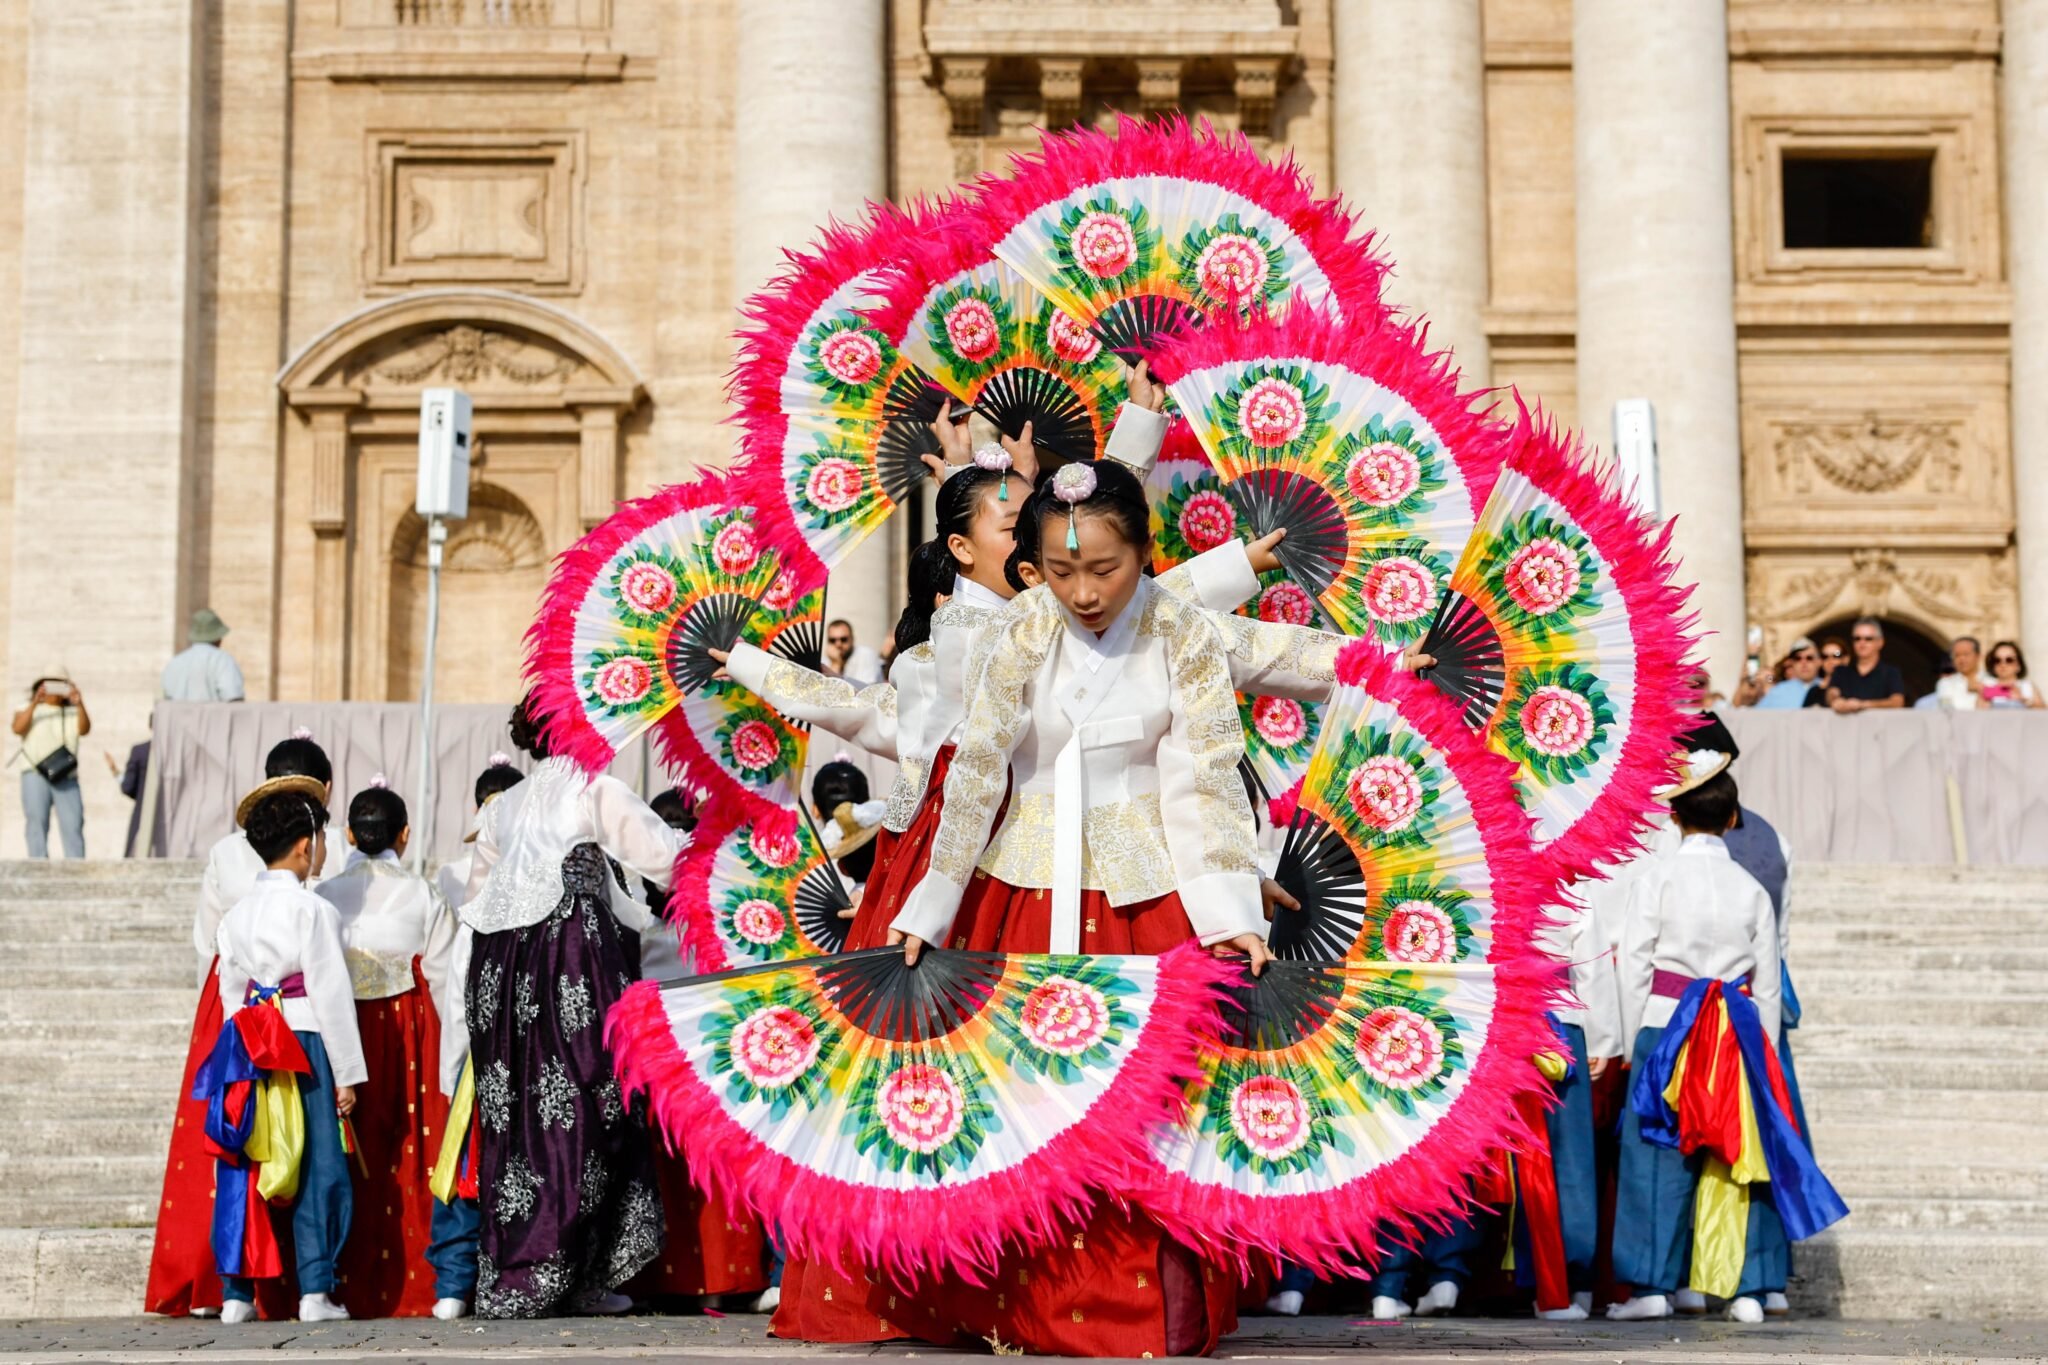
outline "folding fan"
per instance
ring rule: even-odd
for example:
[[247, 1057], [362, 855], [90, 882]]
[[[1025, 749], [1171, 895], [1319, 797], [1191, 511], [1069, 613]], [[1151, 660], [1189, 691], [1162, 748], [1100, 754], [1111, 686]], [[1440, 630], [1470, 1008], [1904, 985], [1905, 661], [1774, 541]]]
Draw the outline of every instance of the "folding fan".
[[1456, 568], [1423, 649], [1438, 661], [1425, 675], [1456, 702], [1493, 748], [1518, 765], [1521, 801], [1536, 819], [1537, 848], [1560, 876], [1576, 876], [1626, 853], [1654, 806], [1653, 791], [1667, 780], [1674, 736], [1684, 727], [1685, 658], [1693, 642], [1684, 589], [1674, 584], [1668, 530], [1643, 517], [1606, 472], [1543, 417], [1522, 406], [1507, 461]]
[[[790, 719], [735, 681], [709, 676], [660, 719], [655, 736], [667, 761], [713, 792], [735, 794], [733, 818], [746, 816], [786, 835], [796, 822], [808, 749], [808, 727]], [[734, 636], [771, 654], [817, 669], [822, 648], [823, 590], [796, 595], [793, 574], [784, 571], [743, 617]]]
[[1295, 306], [1282, 315], [1163, 340], [1156, 365], [1211, 461], [1246, 533], [1254, 537], [1284, 526], [1288, 534], [1275, 551], [1287, 573], [1337, 630], [1403, 647], [1420, 638], [1505, 453], [1505, 430], [1476, 411], [1472, 395], [1461, 394], [1447, 355], [1427, 352], [1421, 329], [1386, 314], [1342, 321], [1328, 311]]
[[1464, 1177], [1492, 1160], [1512, 1127], [1517, 1097], [1547, 1084], [1529, 1059], [1555, 1040], [1542, 1016], [1557, 988], [1558, 969], [1537, 946], [1537, 921], [1550, 890], [1535, 866], [1508, 764], [1487, 751], [1444, 700], [1365, 641], [1346, 648], [1279, 875], [1303, 909], [1277, 912], [1271, 944], [1282, 960], [1237, 985], [1221, 1031], [1204, 1041], [1203, 1076], [1178, 1127], [1153, 1140], [1157, 1177], [1137, 1198], [1147, 1211], [1189, 1244], [1261, 1251], [1326, 1271], [1373, 1260], [1380, 1224], [1440, 1224], [1466, 1200]]
[[886, 338], [898, 341], [902, 355], [964, 404], [970, 404], [1005, 434], [1014, 437], [1030, 422], [1035, 443], [1061, 459], [1094, 459], [1107, 439], [1126, 389], [1123, 367], [1088, 327], [1052, 303], [1009, 266], [994, 257], [982, 220], [956, 202], [935, 211], [926, 231], [916, 236], [895, 268], [883, 272], [882, 298], [867, 316]]
[[1007, 177], [983, 176], [967, 206], [998, 257], [1059, 308], [1092, 329], [1110, 349], [1134, 364], [1155, 335], [1267, 307], [1300, 293], [1358, 320], [1380, 310], [1380, 289], [1387, 267], [1364, 238], [1352, 238], [1353, 219], [1337, 201], [1314, 199], [1307, 178], [1291, 163], [1269, 164], [1241, 134], [1217, 134], [1205, 124], [1194, 129], [1182, 118], [1147, 123], [1121, 117], [1114, 135], [1087, 128], [1045, 135], [1040, 151], [1015, 158]]
[[701, 1183], [737, 1199], [775, 1229], [782, 1250], [847, 1269], [985, 1276], [1006, 1244], [1041, 1242], [1088, 1207], [1097, 1191], [1128, 1192], [1144, 1165], [1147, 1130], [1170, 1115], [1194, 1066], [1195, 1038], [1215, 1031], [1221, 961], [1191, 944], [1164, 956], [999, 955], [928, 950], [909, 968], [896, 948], [781, 963], [671, 984], [638, 983], [613, 1007], [606, 1033], [628, 1091], [650, 1093], [654, 1113]]
[[795, 592], [778, 553], [763, 547], [751, 509], [730, 504], [725, 480], [707, 476], [625, 504], [560, 557], [547, 586], [538, 618], [528, 632], [528, 676], [537, 695], [552, 749], [595, 771], [608, 764], [619, 750], [677, 707], [684, 697], [707, 685], [718, 666], [707, 650], [728, 647], [747, 630], [764, 631], [778, 613], [762, 599]]
[[791, 255], [788, 270], [742, 306], [753, 325], [739, 333], [740, 353], [729, 392], [744, 430], [741, 458], [731, 477], [746, 502], [767, 512], [764, 529], [789, 555], [806, 589], [878, 526], [928, 475], [921, 456], [940, 450], [929, 429], [946, 397], [945, 391], [899, 354], [894, 343], [861, 313], [883, 281], [883, 270], [900, 260], [925, 227], [920, 216], [879, 204], [860, 227], [831, 226], [809, 253]]
[[683, 940], [701, 971], [714, 972], [747, 965], [835, 953], [843, 949], [852, 920], [840, 916], [853, 905], [849, 893], [811, 826], [792, 809], [784, 821], [766, 822], [727, 812], [700, 824], [680, 865], [672, 904], [682, 917]]

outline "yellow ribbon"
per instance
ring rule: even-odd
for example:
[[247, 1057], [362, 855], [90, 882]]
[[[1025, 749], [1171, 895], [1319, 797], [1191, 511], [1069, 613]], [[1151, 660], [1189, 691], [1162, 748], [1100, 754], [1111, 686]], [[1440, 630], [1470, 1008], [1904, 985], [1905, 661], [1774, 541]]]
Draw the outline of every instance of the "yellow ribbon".
[[270, 1071], [257, 1081], [253, 1101], [256, 1107], [250, 1137], [243, 1151], [248, 1159], [260, 1163], [257, 1184], [259, 1195], [268, 1202], [289, 1202], [298, 1192], [305, 1145], [305, 1116], [296, 1073], [285, 1071]]
[[474, 1100], [473, 1078], [469, 1062], [465, 1059], [456, 1091], [453, 1097], [440, 1148], [430, 1180], [430, 1191], [435, 1199], [444, 1204], [453, 1204], [459, 1177], [459, 1169], [467, 1143]]
[[[1746, 1257], [1750, 1186], [1769, 1180], [1749, 1085], [1738, 1076], [1736, 1098], [1742, 1133], [1742, 1154], [1733, 1166], [1716, 1155], [1708, 1155], [1701, 1171], [1694, 1207], [1694, 1242], [1689, 1287], [1722, 1299], [1736, 1296]], [[1675, 1104], [1688, 1051], [1681, 1051], [1672, 1080], [1665, 1093], [1667, 1101]], [[1725, 1003], [1716, 1001], [1724, 1039], [1729, 1027]]]

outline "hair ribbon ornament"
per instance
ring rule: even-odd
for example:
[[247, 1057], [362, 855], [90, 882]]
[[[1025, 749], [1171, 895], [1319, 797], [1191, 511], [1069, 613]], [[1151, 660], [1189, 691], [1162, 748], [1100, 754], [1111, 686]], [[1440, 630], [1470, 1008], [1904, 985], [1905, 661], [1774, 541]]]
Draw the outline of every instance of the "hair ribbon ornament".
[[1093, 495], [1097, 487], [1097, 477], [1091, 463], [1075, 462], [1064, 466], [1053, 476], [1052, 491], [1056, 499], [1068, 505], [1068, 524], [1065, 547], [1072, 553], [1079, 550], [1076, 528], [1077, 518], [1074, 508]]
[[[974, 451], [973, 462], [980, 469], [991, 472], [1006, 473], [1013, 468], [1013, 461], [1008, 452], [997, 443], [986, 443]], [[1006, 477], [999, 481], [998, 499], [1006, 502], [1008, 482]]]

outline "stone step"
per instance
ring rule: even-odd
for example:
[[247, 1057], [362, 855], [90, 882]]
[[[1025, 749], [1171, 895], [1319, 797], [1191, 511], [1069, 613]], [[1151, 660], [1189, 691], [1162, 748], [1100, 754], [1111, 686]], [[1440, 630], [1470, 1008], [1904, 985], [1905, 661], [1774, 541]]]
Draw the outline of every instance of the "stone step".
[[[2048, 1127], [2048, 1094], [1953, 1090], [1940, 1094], [1939, 1118], [1967, 1130], [1976, 1125], [2010, 1124], [2038, 1129]], [[1810, 1120], [1824, 1132], [1833, 1132], [1864, 1123], [1885, 1125], [1901, 1099], [1891, 1090], [1850, 1087], [1817, 1087], [1802, 1076], [1803, 1101]]]
[[40, 1156], [22, 1162], [0, 1158], [0, 1227], [79, 1227], [153, 1224], [163, 1180], [164, 1154], [158, 1151], [149, 1154]]
[[1858, 1227], [1851, 1221], [1795, 1249], [1793, 1282], [1787, 1289], [1797, 1310], [1847, 1318], [1894, 1319], [1935, 1317], [2005, 1319], [2037, 1315], [2040, 1285], [2048, 1280], [2048, 1232]]
[[59, 1021], [67, 1019], [103, 1017], [114, 1003], [123, 1016], [155, 1020], [178, 1019], [189, 1034], [198, 998], [198, 986], [189, 982], [183, 986], [124, 987], [116, 997], [106, 988], [12, 986], [0, 995], [0, 1021]]
[[158, 1104], [151, 1112], [136, 1104], [127, 1115], [95, 1115], [89, 1123], [48, 1113], [31, 1116], [4, 1115], [6, 1123], [4, 1138], [0, 1138], [0, 1168], [10, 1168], [18, 1173], [31, 1169], [35, 1160], [73, 1155], [89, 1144], [96, 1153], [109, 1156], [154, 1156], [160, 1164], [167, 1151], [172, 1114], [169, 1108]]
[[1904, 1000], [1914, 998], [1961, 999], [1986, 996], [2030, 996], [2040, 994], [2045, 977], [2037, 970], [2016, 968], [2012, 969], [1927, 970], [1891, 963], [1875, 966], [1844, 965], [1831, 957], [1794, 959], [1795, 982], [1803, 1004], [1810, 1007], [1816, 1002], [1852, 998]]
[[1941, 1055], [1926, 1051], [1893, 1055], [1863, 1053], [1841, 1056], [1796, 1053], [1802, 1087], [1886, 1088], [1906, 1092], [1895, 1103], [1894, 1112], [1938, 1104], [1937, 1092], [1952, 1090], [2000, 1090], [2035, 1092], [2048, 1090], [2048, 1057]]
[[[1993, 1029], [2039, 1028], [2048, 1018], [2048, 994], [1950, 997], [1915, 996], [1887, 998], [1858, 994], [1809, 998], [1802, 971], [1797, 982], [1805, 1017], [1815, 1027], [1823, 1024], [1854, 1027], [1886, 1025], [1909, 1026], [1928, 1030], [1961, 1027]], [[1799, 1052], [1804, 1026], [1791, 1037], [1795, 1053]]]
[[49, 910], [49, 922], [26, 924], [0, 917], [0, 932], [11, 938], [49, 944], [147, 943], [169, 951], [175, 944], [191, 956], [190, 938], [193, 913], [191, 902], [182, 901], [172, 905], [145, 903], [125, 904], [120, 913], [82, 913], [84, 906], [62, 906]]
[[170, 1011], [130, 1014], [125, 1011], [112, 1017], [84, 1017], [74, 1014], [36, 1019], [0, 1018], [0, 1049], [10, 1042], [25, 1041], [60, 1044], [77, 1057], [118, 1051], [143, 1050], [155, 1055], [172, 1049], [181, 1057], [192, 1030], [190, 1001], [181, 1015]]
[[75, 943], [24, 941], [18, 938], [0, 938], [0, 961], [7, 962], [10, 975], [29, 978], [44, 987], [107, 988], [112, 984], [150, 988], [192, 987], [195, 979], [196, 957], [182, 940], [153, 942], [113, 942], [92, 944], [88, 952]]
[[[1926, 1027], [1905, 1023], [1846, 1024], [1825, 1017], [1802, 1023], [1793, 1042], [1795, 1056], [1802, 1065], [1808, 1059], [1911, 1055], [1928, 1051], [1937, 1036], [1941, 1053], [1970, 1057], [2018, 1059], [2042, 1058], [2048, 1051], [2048, 1016], [2037, 1016], [2033, 1028], [1972, 1026], [1958, 1022], [1945, 1027], [1934, 1037]], [[2048, 1064], [2042, 1068], [2044, 1083], [2048, 1083]]]
[[141, 1312], [153, 1240], [153, 1226], [126, 1228], [0, 1228], [0, 1318], [75, 1318], [137, 1315]]
[[1960, 1199], [1864, 1197], [1853, 1202], [1852, 1222], [1855, 1229], [1983, 1229], [2015, 1234], [2025, 1232], [2048, 1236], [2048, 1199], [1964, 1198]]
[[1938, 1153], [1895, 1156], [1891, 1161], [1864, 1160], [1840, 1161], [1824, 1130], [1816, 1134], [1816, 1156], [1824, 1172], [1853, 1209], [1861, 1197], [1885, 1199], [2048, 1199], [2048, 1174], [2038, 1162], [2022, 1164], [1986, 1156], [1973, 1156], [1954, 1162], [1942, 1160]]
[[2048, 910], [1993, 910], [1962, 916], [1945, 916], [1919, 924], [1881, 923], [1865, 920], [1819, 923], [1795, 919], [1791, 933], [1790, 956], [1795, 966], [1836, 953], [1875, 946], [1890, 947], [1924, 946], [1931, 941], [1945, 945], [1974, 946], [2040, 942], [2048, 932]]

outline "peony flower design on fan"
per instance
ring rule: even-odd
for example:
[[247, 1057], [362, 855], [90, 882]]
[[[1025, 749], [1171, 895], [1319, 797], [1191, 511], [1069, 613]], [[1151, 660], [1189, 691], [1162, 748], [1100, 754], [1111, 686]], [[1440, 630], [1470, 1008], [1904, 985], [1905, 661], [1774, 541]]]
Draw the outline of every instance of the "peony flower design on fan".
[[889, 350], [867, 324], [857, 317], [843, 314], [824, 322], [803, 350], [808, 360], [808, 378], [831, 394], [836, 401], [856, 406], [867, 398], [868, 391], [889, 365]]
[[924, 1176], [936, 1176], [970, 1165], [986, 1138], [995, 1114], [980, 1076], [961, 1077], [954, 1068], [973, 1065], [959, 1057], [905, 1050], [891, 1056], [872, 1059], [854, 1084], [849, 1099], [856, 1150], [893, 1172], [912, 1171]]
[[1263, 621], [1310, 627], [1315, 621], [1316, 611], [1314, 599], [1304, 590], [1281, 572], [1268, 576], [1275, 580], [1262, 589], [1254, 603], [1256, 618]]
[[1416, 431], [1413, 424], [1405, 419], [1388, 426], [1382, 414], [1374, 413], [1362, 429], [1348, 434], [1332, 453], [1332, 463], [1342, 468], [1346, 489], [1365, 508], [1367, 524], [1404, 525], [1425, 514], [1435, 494], [1447, 486], [1442, 449]]
[[744, 513], [736, 513], [721, 523], [713, 522], [717, 527], [712, 540], [712, 555], [722, 571], [731, 577], [740, 577], [751, 571], [760, 558], [761, 550], [752, 525]]
[[1571, 630], [1579, 621], [1596, 613], [1601, 595], [1598, 563], [1584, 534], [1538, 508], [1507, 525], [1485, 554], [1485, 582], [1504, 618], [1523, 627], [1538, 644]]
[[997, 290], [962, 285], [944, 292], [925, 312], [925, 329], [934, 351], [964, 378], [978, 378], [1011, 350], [1006, 344], [1015, 323], [1008, 303]]
[[809, 449], [801, 449], [789, 473], [793, 486], [792, 502], [806, 521], [806, 529], [819, 530], [859, 519], [870, 494], [871, 466], [854, 441], [820, 433]]
[[1107, 965], [1066, 958], [1059, 965], [1028, 963], [1019, 986], [1024, 997], [1016, 1010], [993, 1015], [990, 1038], [991, 1054], [1024, 1076], [1041, 1076], [1063, 1085], [1080, 1081], [1085, 1069], [1110, 1063], [1136, 1021], [1125, 1002], [1139, 987]]
[[1092, 364], [1102, 353], [1102, 340], [1085, 324], [1048, 301], [1041, 311], [1040, 319], [1033, 329], [1043, 333], [1042, 347], [1062, 361], [1077, 367]]
[[1282, 363], [1250, 364], [1210, 401], [1204, 417], [1215, 437], [1215, 447], [1251, 468], [1306, 454], [1327, 436], [1334, 409], [1328, 386], [1302, 367]]
[[1247, 754], [1262, 777], [1269, 772], [1290, 772], [1306, 761], [1314, 746], [1319, 729], [1318, 708], [1287, 698], [1263, 696], [1249, 698], [1239, 695], [1239, 711], [1247, 742]]
[[[1172, 473], [1163, 494], [1153, 497], [1151, 516], [1155, 544], [1154, 563], [1160, 573], [1192, 559], [1201, 552], [1189, 539], [1190, 532], [1204, 541], [1204, 549], [1222, 541], [1211, 537], [1229, 538], [1235, 535], [1236, 512], [1220, 491], [1221, 483], [1210, 469], [1203, 467], [1195, 474]], [[1188, 507], [1201, 498], [1200, 509], [1191, 520]], [[1219, 529], [1218, 519], [1227, 516], [1228, 529]], [[1214, 502], [1221, 502], [1220, 512]]]
[[1363, 939], [1369, 960], [1416, 964], [1451, 964], [1469, 959], [1475, 950], [1471, 911], [1472, 895], [1449, 880], [1438, 881], [1421, 875], [1406, 875], [1397, 878], [1373, 899], [1367, 910]]
[[1181, 287], [1207, 307], [1240, 310], [1277, 301], [1286, 281], [1287, 264], [1285, 251], [1244, 225], [1239, 214], [1230, 213], [1189, 233], [1174, 253]]
[[588, 707], [611, 718], [647, 710], [658, 710], [665, 704], [667, 686], [653, 661], [629, 649], [599, 650], [592, 655], [582, 671], [581, 686]]
[[1226, 498], [1217, 490], [1193, 493], [1180, 508], [1176, 520], [1176, 528], [1190, 549], [1198, 555], [1234, 539], [1236, 524], [1236, 513]]
[[738, 1103], [762, 1102], [779, 1118], [798, 1105], [813, 1107], [829, 1094], [829, 1059], [841, 1044], [836, 1028], [817, 1014], [815, 1005], [801, 993], [774, 987], [740, 987], [727, 990], [728, 1003], [708, 1019], [705, 1036], [711, 1050], [711, 1074], [723, 1078], [730, 1097]]
[[810, 837], [807, 829], [801, 825], [791, 832], [770, 832], [757, 825], [750, 824], [740, 846], [743, 859], [751, 869], [766, 878], [786, 872], [797, 864], [804, 854], [803, 841]]
[[795, 946], [792, 923], [783, 907], [761, 896], [759, 887], [738, 887], [724, 893], [719, 911], [723, 939], [758, 961], [775, 961], [791, 956]]
[[1202, 1131], [1215, 1140], [1219, 1155], [1230, 1164], [1271, 1178], [1312, 1168], [1337, 1135], [1329, 1118], [1328, 1102], [1308, 1068], [1289, 1065], [1271, 1057], [1226, 1058], [1215, 1067], [1202, 1117]]
[[1159, 237], [1143, 205], [1122, 206], [1110, 197], [1097, 197], [1085, 205], [1070, 205], [1050, 231], [1052, 253], [1059, 262], [1060, 280], [1084, 298], [1097, 298], [1130, 279], [1148, 274], [1160, 251]]
[[[752, 786], [765, 786], [783, 777], [794, 763], [799, 746], [786, 721], [750, 699], [751, 694], [745, 694], [749, 699], [741, 702], [716, 730], [722, 758], [737, 777]], [[713, 687], [732, 688], [732, 684], [714, 683]]]
[[1420, 540], [1406, 540], [1373, 552], [1359, 581], [1359, 605], [1374, 624], [1374, 636], [1386, 645], [1407, 645], [1423, 637], [1435, 612], [1443, 583], [1448, 579], [1449, 567], [1442, 556], [1431, 552]]
[[1604, 682], [1579, 664], [1511, 671], [1495, 733], [1511, 758], [1554, 786], [1577, 777], [1602, 758], [1616, 717]]
[[1392, 730], [1380, 725], [1368, 725], [1345, 734], [1333, 771], [1346, 774], [1343, 800], [1335, 809], [1336, 816], [1352, 826], [1360, 841], [1392, 846], [1426, 842], [1431, 829], [1437, 797], [1446, 781], [1432, 752], [1415, 732], [1407, 729]]
[[1451, 1014], [1442, 1006], [1437, 992], [1418, 988], [1407, 982], [1408, 973], [1395, 973], [1388, 984], [1367, 990], [1369, 1008], [1359, 1022], [1350, 1049], [1360, 1069], [1353, 1082], [1372, 1099], [1389, 1102], [1402, 1113], [1412, 1115], [1420, 1104], [1443, 1095], [1451, 1075], [1465, 1065], [1463, 1047]]
[[607, 595], [615, 604], [622, 620], [628, 625], [644, 629], [657, 628], [675, 604], [680, 592], [679, 581], [685, 570], [672, 556], [647, 549], [621, 566], [607, 590]]
[[1402, 760], [1389, 756], [1381, 756], [1369, 760], [1354, 772], [1347, 785], [1347, 795], [1355, 812], [1368, 824], [1383, 832], [1399, 834], [1413, 823], [1423, 804], [1423, 783], [1414, 768]]

